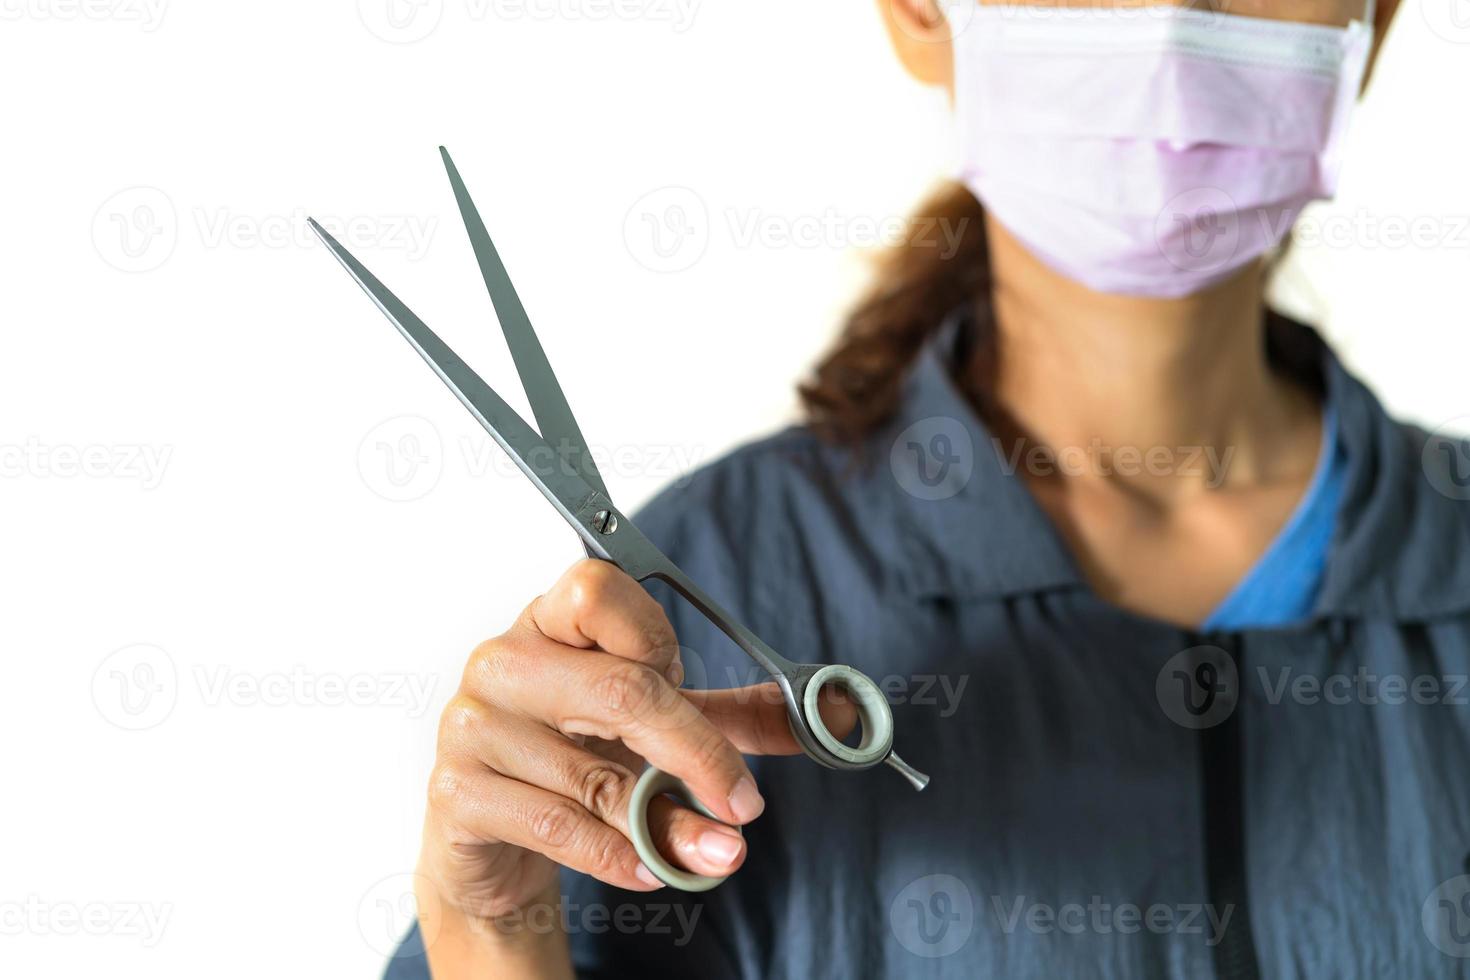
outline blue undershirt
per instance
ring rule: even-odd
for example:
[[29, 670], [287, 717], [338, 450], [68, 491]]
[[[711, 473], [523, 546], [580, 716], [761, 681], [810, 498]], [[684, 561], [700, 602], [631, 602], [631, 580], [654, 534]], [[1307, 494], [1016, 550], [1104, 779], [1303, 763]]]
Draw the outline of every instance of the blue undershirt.
[[1206, 631], [1224, 631], [1285, 626], [1306, 619], [1313, 610], [1322, 582], [1346, 482], [1346, 455], [1339, 438], [1337, 412], [1330, 402], [1324, 412], [1322, 449], [1313, 479], [1300, 505], [1267, 551], [1202, 625]]

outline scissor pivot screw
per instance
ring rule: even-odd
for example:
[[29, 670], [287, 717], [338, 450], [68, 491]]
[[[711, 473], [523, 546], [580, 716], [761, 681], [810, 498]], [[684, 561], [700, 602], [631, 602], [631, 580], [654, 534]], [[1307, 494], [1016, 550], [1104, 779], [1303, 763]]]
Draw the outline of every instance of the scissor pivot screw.
[[600, 510], [593, 517], [593, 526], [600, 534], [609, 535], [617, 531], [618, 523], [616, 515], [608, 510]]

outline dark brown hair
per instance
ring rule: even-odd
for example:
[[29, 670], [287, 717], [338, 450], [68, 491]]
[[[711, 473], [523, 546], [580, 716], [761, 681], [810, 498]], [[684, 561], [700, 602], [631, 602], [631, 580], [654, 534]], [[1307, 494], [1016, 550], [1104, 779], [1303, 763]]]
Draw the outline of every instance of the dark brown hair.
[[[956, 360], [967, 367], [955, 380], [982, 418], [996, 414], [989, 383], [995, 369], [995, 332], [990, 290], [990, 261], [983, 206], [963, 184], [948, 182], [922, 204], [908, 224], [904, 240], [879, 258], [873, 283], [849, 314], [833, 347], [818, 361], [809, 379], [798, 388], [808, 422], [819, 435], [831, 441], [855, 445], [893, 416], [898, 406], [906, 376], [922, 348], [949, 315], [968, 306], [972, 321]], [[1270, 362], [1308, 387], [1320, 389], [1321, 343], [1314, 332], [1270, 309], [1265, 310], [1265, 341]]]

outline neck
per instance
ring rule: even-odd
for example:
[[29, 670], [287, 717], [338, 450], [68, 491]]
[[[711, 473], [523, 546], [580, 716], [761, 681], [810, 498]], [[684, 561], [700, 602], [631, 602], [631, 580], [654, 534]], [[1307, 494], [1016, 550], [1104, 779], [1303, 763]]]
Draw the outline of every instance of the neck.
[[[1125, 482], [1152, 495], [1165, 497], [1193, 489], [1294, 477], [1302, 464], [1302, 447], [1314, 461], [1313, 433], [1320, 435], [1320, 412], [1310, 397], [1272, 372], [1264, 352], [1263, 263], [1255, 263], [1225, 283], [1187, 298], [1166, 300], [1099, 294], [1055, 274], [991, 219], [989, 226], [993, 298], [998, 335], [994, 390], [1010, 436], [1060, 452], [1131, 453], [1175, 463], [1137, 467], [1087, 466], [1068, 475]], [[1188, 456], [1229, 462], [1215, 467], [1184, 467], [1182, 458]]]

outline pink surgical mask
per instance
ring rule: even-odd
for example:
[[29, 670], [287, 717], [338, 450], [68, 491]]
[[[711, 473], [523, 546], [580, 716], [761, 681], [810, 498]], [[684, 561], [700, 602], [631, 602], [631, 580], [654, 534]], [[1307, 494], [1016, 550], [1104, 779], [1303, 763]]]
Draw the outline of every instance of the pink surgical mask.
[[1335, 195], [1345, 130], [1372, 50], [1371, 12], [1343, 29], [1167, 7], [1105, 9], [979, 5], [973, 0], [950, 0], [945, 9], [954, 33], [955, 101], [963, 180], [1002, 225], [1053, 270], [1096, 291], [1155, 297], [1186, 296], [1222, 281], [1282, 242], [1306, 203]]

